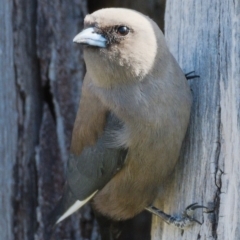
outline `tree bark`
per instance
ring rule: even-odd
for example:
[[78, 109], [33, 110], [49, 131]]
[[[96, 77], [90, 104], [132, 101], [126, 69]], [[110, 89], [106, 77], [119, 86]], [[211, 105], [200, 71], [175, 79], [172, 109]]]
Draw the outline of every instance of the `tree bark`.
[[196, 202], [207, 206], [214, 211], [208, 214], [203, 214], [201, 210], [197, 210], [195, 215], [197, 219], [203, 222], [201, 226], [197, 224], [183, 231], [164, 223], [158, 217], [153, 217], [152, 230], [152, 240], [161, 239], [190, 239], [203, 239], [234, 240], [240, 239], [240, 229], [238, 224], [240, 220], [239, 190], [240, 146], [240, 80], [240, 2], [226, 0], [220, 1], [216, 0], [210, 1], [168, 0], [166, 5], [165, 22], [165, 32], [167, 41], [171, 51], [185, 72], [194, 71], [200, 75], [199, 79], [189, 81], [193, 96], [193, 103], [190, 124], [186, 138], [184, 142], [180, 159], [164, 190], [164, 197], [158, 199], [156, 205], [167, 213], [178, 213], [184, 210], [187, 205]]
[[[47, 216], [54, 206], [61, 192], [65, 176], [64, 172], [66, 164], [72, 128], [80, 96], [81, 81], [85, 71], [80, 48], [72, 43], [72, 38], [83, 28], [83, 19], [87, 12], [86, 0], [78, 0], [63, 1], [57, 0], [50, 1], [34, 0], [30, 1], [16, 0], [14, 1], [0, 1], [0, 13], [1, 17], [0, 26], [0, 117], [0, 182], [1, 186], [0, 197], [0, 227], [1, 239], [12, 240], [28, 239], [42, 240]], [[97, 239], [96, 224], [89, 207], [87, 205], [79, 214], [63, 222], [57, 229], [53, 239]]]
[[13, 39], [11, 15], [12, 5], [10, 1], [0, 1], [0, 14], [1, 18], [0, 25], [0, 92], [0, 143], [1, 168], [0, 166], [0, 183], [1, 187], [0, 196], [0, 211], [1, 215], [0, 222], [0, 228], [2, 239], [13, 239], [12, 216], [13, 213], [11, 199], [13, 192], [13, 181], [12, 177], [15, 160], [17, 153], [17, 138], [18, 130], [17, 126], [16, 101], [16, 89], [17, 87], [14, 81], [15, 74], [14, 71], [13, 44]]

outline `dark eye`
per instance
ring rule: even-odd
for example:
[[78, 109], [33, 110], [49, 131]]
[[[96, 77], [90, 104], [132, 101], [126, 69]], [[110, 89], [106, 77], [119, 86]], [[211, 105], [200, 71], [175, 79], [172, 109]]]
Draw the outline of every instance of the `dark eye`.
[[128, 34], [130, 30], [128, 27], [124, 26], [120, 26], [116, 28], [116, 32], [121, 35], [124, 36]]

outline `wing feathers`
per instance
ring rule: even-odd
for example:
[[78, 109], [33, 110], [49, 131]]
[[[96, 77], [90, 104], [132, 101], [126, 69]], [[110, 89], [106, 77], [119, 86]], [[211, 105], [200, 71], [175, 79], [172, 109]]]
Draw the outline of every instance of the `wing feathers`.
[[96, 190], [94, 193], [84, 200], [82, 201], [76, 200], [76, 202], [65, 211], [67, 212], [63, 212], [65, 213], [57, 220], [56, 224], [57, 224], [75, 212], [90, 200], [91, 200], [91, 199], [97, 192]]
[[102, 133], [104, 129], [106, 122], [106, 117], [108, 110], [94, 94], [90, 91], [89, 84], [91, 83], [91, 79], [86, 75], [83, 84], [81, 98], [79, 107], [74, 125], [72, 136], [71, 148], [71, 152], [76, 155], [80, 155], [85, 146], [90, 146], [95, 144], [98, 138]]

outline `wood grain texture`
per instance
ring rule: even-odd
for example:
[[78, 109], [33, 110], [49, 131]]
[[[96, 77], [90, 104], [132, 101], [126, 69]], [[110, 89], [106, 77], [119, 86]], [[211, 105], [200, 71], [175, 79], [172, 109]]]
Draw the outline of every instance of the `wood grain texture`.
[[240, 84], [239, 80], [240, 72], [240, 2], [227, 0], [219, 1], [215, 0], [210, 2], [198, 0], [194, 1], [182, 0], [178, 1], [168, 0], [166, 8], [165, 23], [165, 32], [167, 41], [171, 51], [185, 72], [195, 70], [201, 77], [197, 80], [189, 80], [193, 95], [193, 104], [190, 124], [179, 161], [173, 174], [165, 187], [165, 194], [164, 199], [158, 199], [156, 205], [167, 213], [176, 214], [181, 213], [187, 205], [196, 202], [206, 205], [215, 210], [210, 214], [202, 214], [201, 210], [196, 210], [196, 216], [203, 224], [194, 226], [184, 231], [179, 230], [162, 222], [158, 217], [153, 217], [152, 230], [152, 240], [161, 239], [189, 239], [209, 239], [234, 240], [240, 238], [239, 217], [239, 183], [240, 151], [239, 106]]

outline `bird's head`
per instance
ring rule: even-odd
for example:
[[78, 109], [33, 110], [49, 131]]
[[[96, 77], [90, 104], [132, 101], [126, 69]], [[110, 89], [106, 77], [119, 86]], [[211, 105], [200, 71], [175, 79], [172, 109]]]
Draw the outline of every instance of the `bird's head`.
[[120, 83], [126, 83], [130, 81], [141, 81], [153, 68], [157, 58], [161, 57], [167, 49], [163, 35], [161, 31], [155, 23], [151, 19], [144, 15], [133, 10], [118, 8], [108, 8], [99, 10], [85, 17], [84, 24], [84, 30], [77, 35], [72, 41], [85, 45], [84, 52], [84, 58], [86, 63], [87, 71], [90, 76], [96, 84], [102, 87], [108, 87]]

